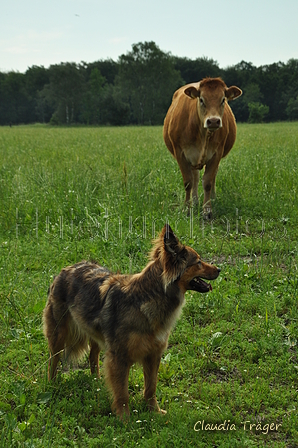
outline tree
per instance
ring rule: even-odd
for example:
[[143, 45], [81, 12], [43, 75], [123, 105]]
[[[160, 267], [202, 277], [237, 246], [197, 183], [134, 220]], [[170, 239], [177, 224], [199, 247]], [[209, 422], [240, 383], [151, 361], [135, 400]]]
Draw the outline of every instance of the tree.
[[298, 96], [295, 98], [290, 98], [287, 105], [286, 110], [287, 117], [291, 120], [297, 120], [298, 118]]
[[264, 99], [264, 103], [269, 106], [268, 120], [275, 121], [281, 119], [281, 117], [286, 118], [282, 116], [285, 111], [285, 107], [282, 109], [280, 104], [282, 92], [288, 88], [288, 84], [283, 79], [286, 72], [286, 67], [284, 63], [280, 62], [268, 65], [261, 66], [258, 71], [258, 77], [257, 82]]
[[50, 82], [49, 87], [45, 86], [44, 91], [48, 102], [56, 104], [56, 115], [60, 122], [69, 124], [70, 123], [76, 121], [81, 101], [85, 83], [83, 74], [79, 67], [74, 63], [63, 63], [59, 65], [51, 65], [49, 69], [49, 76]]
[[123, 99], [118, 87], [110, 84], [106, 84], [103, 89], [102, 102], [102, 108], [103, 122], [104, 124], [115, 125], [119, 126], [122, 125], [126, 125], [130, 123], [130, 107], [128, 103]]
[[102, 76], [100, 72], [97, 68], [93, 68], [90, 74], [90, 77], [86, 87], [85, 92], [83, 103], [84, 112], [83, 113], [83, 121], [92, 124], [99, 124], [103, 122], [102, 107], [102, 101], [103, 87], [106, 83], [106, 79]]
[[259, 123], [263, 122], [264, 118], [268, 113], [269, 111], [269, 107], [258, 102], [252, 102], [248, 104], [249, 112], [249, 116], [248, 121], [251, 123]]
[[122, 101], [130, 105], [131, 115], [131, 121], [140, 124], [161, 124], [172, 96], [177, 87], [183, 83], [179, 72], [175, 70], [173, 58], [168, 54], [161, 51], [154, 42], [137, 43], [132, 46], [132, 51], [119, 57], [119, 75], [116, 77], [115, 86], [118, 90]]
[[35, 96], [37, 92], [42, 90], [45, 85], [49, 83], [49, 71], [45, 68], [42, 66], [37, 66], [33, 65], [35, 66], [29, 67], [25, 73], [25, 77], [26, 89], [28, 93], [32, 96]]
[[183, 79], [183, 83], [186, 84], [199, 81], [203, 78], [208, 77], [217, 77], [221, 76], [222, 71], [219, 67], [217, 62], [212, 59], [205, 57], [198, 58], [194, 60], [184, 57], [174, 57], [175, 69], [179, 71]]
[[12, 123], [32, 123], [36, 121], [62, 123], [80, 122], [94, 124], [105, 124], [120, 125], [132, 123], [147, 124], [162, 124], [174, 91], [183, 84], [198, 81], [205, 77], [222, 77], [227, 86], [236, 85], [243, 90], [243, 94], [237, 101], [229, 103], [238, 121], [269, 121], [298, 119], [298, 59], [290, 59], [286, 64], [282, 62], [256, 67], [250, 62], [242, 61], [236, 65], [221, 69], [215, 60], [204, 57], [193, 59], [173, 56], [160, 50], [153, 41], [133, 44], [131, 51], [119, 58], [117, 62], [110, 59], [96, 61], [92, 63], [63, 63], [46, 68], [32, 65], [24, 74], [18, 72], [0, 73], [0, 125]]
[[91, 74], [92, 70], [97, 69], [105, 79], [107, 84], [114, 84], [116, 76], [117, 76], [119, 70], [119, 66], [117, 62], [116, 62], [111, 59], [107, 59], [105, 60], [101, 60], [91, 63], [87, 64], [83, 62], [86, 73], [88, 79], [89, 79]]
[[45, 99], [44, 95], [42, 93], [45, 85], [49, 84], [49, 71], [42, 66], [32, 66], [26, 71], [25, 75], [26, 91], [30, 95], [32, 102], [34, 105], [35, 121], [47, 122], [51, 117], [53, 110], [49, 106]]
[[249, 118], [250, 114], [249, 103], [257, 104], [262, 103], [263, 97], [262, 93], [260, 91], [258, 84], [251, 82], [246, 85], [240, 86], [243, 90], [243, 94], [236, 102], [232, 102], [231, 106], [236, 117], [238, 121], [246, 122]]
[[0, 118], [2, 124], [15, 123], [29, 123], [33, 119], [34, 121], [34, 108], [26, 91], [25, 84], [25, 75], [21, 73], [12, 71], [3, 75], [1, 78], [0, 93], [1, 91], [1, 99]]

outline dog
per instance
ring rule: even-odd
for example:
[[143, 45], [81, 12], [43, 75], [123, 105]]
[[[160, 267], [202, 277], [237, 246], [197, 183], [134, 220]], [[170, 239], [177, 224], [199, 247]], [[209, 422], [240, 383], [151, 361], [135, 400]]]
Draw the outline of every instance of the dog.
[[53, 282], [49, 289], [48, 298], [43, 314], [44, 333], [49, 345], [50, 355], [48, 370], [49, 380], [56, 378], [58, 360], [63, 350], [67, 359], [77, 359], [90, 348], [89, 360], [91, 373], [99, 375], [99, 351], [105, 349], [104, 370], [107, 384], [112, 393], [113, 399], [112, 408], [121, 419], [129, 415], [129, 407], [128, 380], [130, 367], [137, 362], [143, 366], [144, 378], [144, 397], [150, 410], [163, 414], [167, 412], [159, 408], [156, 397], [157, 376], [162, 355], [166, 349], [171, 329], [181, 313], [187, 289], [203, 293], [213, 290], [211, 286], [202, 279], [212, 280], [218, 277], [220, 270], [216, 266], [203, 262], [195, 250], [181, 243], [173, 232], [170, 226], [166, 224], [155, 242], [149, 257], [149, 262], [141, 272], [130, 275], [114, 274], [105, 268], [95, 263], [83, 261], [63, 269]]

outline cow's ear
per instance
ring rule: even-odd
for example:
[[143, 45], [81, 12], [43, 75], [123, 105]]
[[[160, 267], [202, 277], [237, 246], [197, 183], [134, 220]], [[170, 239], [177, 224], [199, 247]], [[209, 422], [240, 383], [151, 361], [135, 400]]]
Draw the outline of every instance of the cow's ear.
[[199, 95], [199, 91], [193, 86], [191, 86], [187, 88], [184, 91], [184, 93], [188, 96], [193, 99], [196, 99]]
[[233, 100], [242, 95], [242, 90], [235, 86], [232, 86], [226, 89], [226, 97], [228, 101]]

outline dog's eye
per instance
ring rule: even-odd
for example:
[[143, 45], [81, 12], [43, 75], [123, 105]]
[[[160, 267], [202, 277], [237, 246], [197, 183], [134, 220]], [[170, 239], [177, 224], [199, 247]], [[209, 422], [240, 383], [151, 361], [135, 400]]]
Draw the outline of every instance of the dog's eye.
[[200, 266], [201, 264], [201, 260], [198, 260], [197, 264]]

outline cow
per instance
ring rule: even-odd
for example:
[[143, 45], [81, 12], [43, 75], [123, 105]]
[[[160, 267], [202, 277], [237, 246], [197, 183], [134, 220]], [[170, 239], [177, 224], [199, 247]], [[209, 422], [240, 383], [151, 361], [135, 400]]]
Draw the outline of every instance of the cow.
[[205, 166], [202, 182], [204, 191], [203, 210], [203, 217], [209, 221], [212, 217], [211, 198], [215, 199], [215, 180], [220, 160], [227, 155], [235, 143], [236, 135], [236, 121], [228, 102], [240, 96], [243, 92], [238, 87], [232, 86], [228, 88], [221, 78], [205, 78], [199, 82], [188, 84], [180, 88], [174, 93], [172, 101], [164, 121], [163, 135], [166, 146], [177, 161], [181, 171], [186, 193], [185, 202], [189, 208], [191, 204], [191, 193], [193, 206], [198, 204], [198, 185], [200, 175], [199, 171]]

